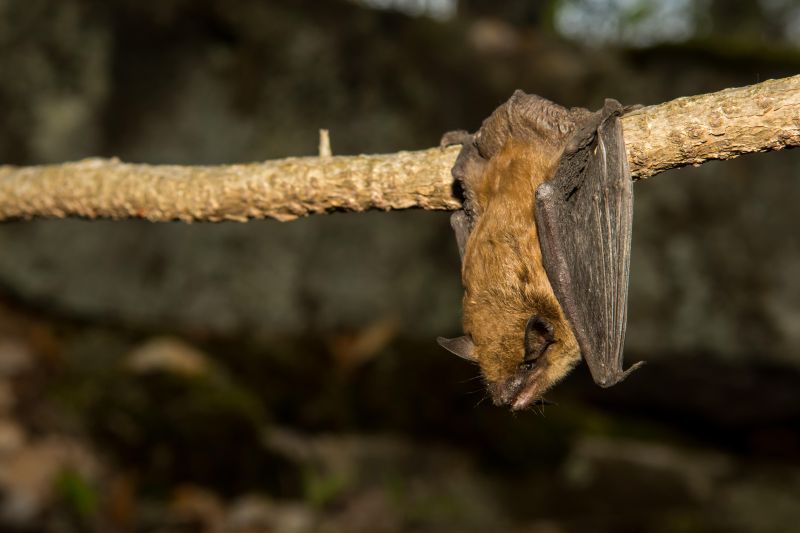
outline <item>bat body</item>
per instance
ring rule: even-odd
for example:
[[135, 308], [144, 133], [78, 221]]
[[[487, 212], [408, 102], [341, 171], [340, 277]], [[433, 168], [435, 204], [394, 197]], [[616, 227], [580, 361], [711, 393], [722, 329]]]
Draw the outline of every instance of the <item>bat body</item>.
[[464, 209], [450, 217], [462, 257], [464, 337], [438, 340], [449, 351], [479, 363], [495, 403], [522, 409], [541, 400], [543, 393], [571, 371], [583, 354], [598, 385], [609, 386], [622, 380], [631, 370], [622, 373], [622, 346], [625, 326], [632, 201], [632, 188], [618, 116], [624, 109], [612, 99], [596, 114], [580, 108], [566, 109], [543, 98], [518, 91], [486, 120], [475, 136], [456, 131], [443, 137], [443, 144], [460, 142], [463, 146], [452, 172], [465, 191]]

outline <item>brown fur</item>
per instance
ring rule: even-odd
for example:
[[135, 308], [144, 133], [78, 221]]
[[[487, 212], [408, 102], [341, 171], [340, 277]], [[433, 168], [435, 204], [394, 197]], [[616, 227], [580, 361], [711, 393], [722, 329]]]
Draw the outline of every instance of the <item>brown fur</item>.
[[580, 352], [574, 335], [556, 299], [544, 269], [534, 218], [534, 193], [540, 184], [553, 175], [563, 148], [546, 141], [520, 140], [509, 135], [479, 173], [467, 172], [472, 190], [472, 207], [476, 216], [476, 222], [467, 243], [463, 261], [462, 275], [465, 288], [463, 303], [464, 330], [473, 340], [477, 359], [493, 393], [515, 378], [519, 381], [519, 367], [525, 355], [524, 334], [526, 321], [533, 315], [540, 315], [552, 324], [555, 341], [547, 350], [537, 365], [540, 371], [535, 378], [537, 398], [569, 372], [580, 359]]

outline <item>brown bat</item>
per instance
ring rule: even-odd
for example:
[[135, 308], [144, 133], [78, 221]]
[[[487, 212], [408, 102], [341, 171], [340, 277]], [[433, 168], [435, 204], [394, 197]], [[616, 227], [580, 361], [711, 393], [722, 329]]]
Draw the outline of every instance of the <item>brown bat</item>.
[[617, 101], [607, 100], [603, 110], [593, 113], [581, 108], [567, 109], [543, 98], [518, 91], [485, 120], [478, 133], [452, 132], [443, 136], [442, 145], [463, 144], [452, 173], [464, 189], [464, 209], [453, 214], [451, 220], [462, 258], [464, 336], [453, 339], [438, 338], [440, 344], [451, 352], [479, 364], [495, 403], [518, 410], [543, 401], [543, 393], [569, 373], [584, 355], [596, 383], [604, 387], [618, 383], [642, 363], [622, 372], [622, 351], [626, 319], [632, 209], [632, 184], [618, 117], [625, 111]]

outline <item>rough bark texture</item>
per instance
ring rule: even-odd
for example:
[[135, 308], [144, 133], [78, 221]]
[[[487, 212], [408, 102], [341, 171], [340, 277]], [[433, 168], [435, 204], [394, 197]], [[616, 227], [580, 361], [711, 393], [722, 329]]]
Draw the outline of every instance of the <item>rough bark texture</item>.
[[713, 159], [731, 159], [747, 153], [777, 150], [800, 145], [800, 75], [744, 87], [727, 89], [713, 93], [676, 99], [662, 104], [641, 109], [623, 117], [623, 124], [629, 163], [634, 177], [645, 178], [670, 169], [690, 164], [697, 165]]
[[338, 210], [351, 211], [403, 209], [413, 207], [443, 210], [459, 208], [460, 202], [452, 196], [450, 170], [458, 150], [457, 146], [444, 151], [437, 149], [381, 155], [289, 158], [261, 163], [217, 166], [193, 166], [128, 164], [113, 160], [91, 159], [77, 162], [37, 167], [0, 167], [0, 219], [17, 218], [78, 216], [92, 218], [142, 218], [153, 221], [216, 221], [229, 220], [242, 221], [252, 218], [272, 218], [284, 221], [311, 214]]
[[[351, 211], [403, 209], [413, 207], [438, 210], [456, 210], [461, 203], [453, 194], [450, 171], [459, 147], [380, 155], [292, 158], [250, 164], [214, 166], [133, 165], [114, 160], [93, 159], [56, 165], [32, 167], [0, 167], [0, 219], [77, 216], [91, 218], [142, 218], [153, 221], [211, 221], [271, 218], [288, 221], [299, 216], [339, 210]], [[745, 153], [773, 150], [800, 145], [800, 75], [744, 87], [679, 99], [642, 109], [623, 117], [623, 127], [632, 174], [642, 179], [672, 168], [717, 159], [729, 159]]]

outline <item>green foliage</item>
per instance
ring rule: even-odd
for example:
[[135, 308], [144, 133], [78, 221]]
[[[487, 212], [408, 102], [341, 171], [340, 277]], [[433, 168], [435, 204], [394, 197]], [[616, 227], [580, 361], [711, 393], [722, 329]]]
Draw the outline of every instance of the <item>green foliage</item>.
[[82, 523], [87, 523], [96, 516], [99, 504], [99, 497], [96, 487], [92, 486], [77, 470], [67, 468], [60, 473], [55, 483], [55, 489], [57, 497], [61, 500], [66, 508]]

